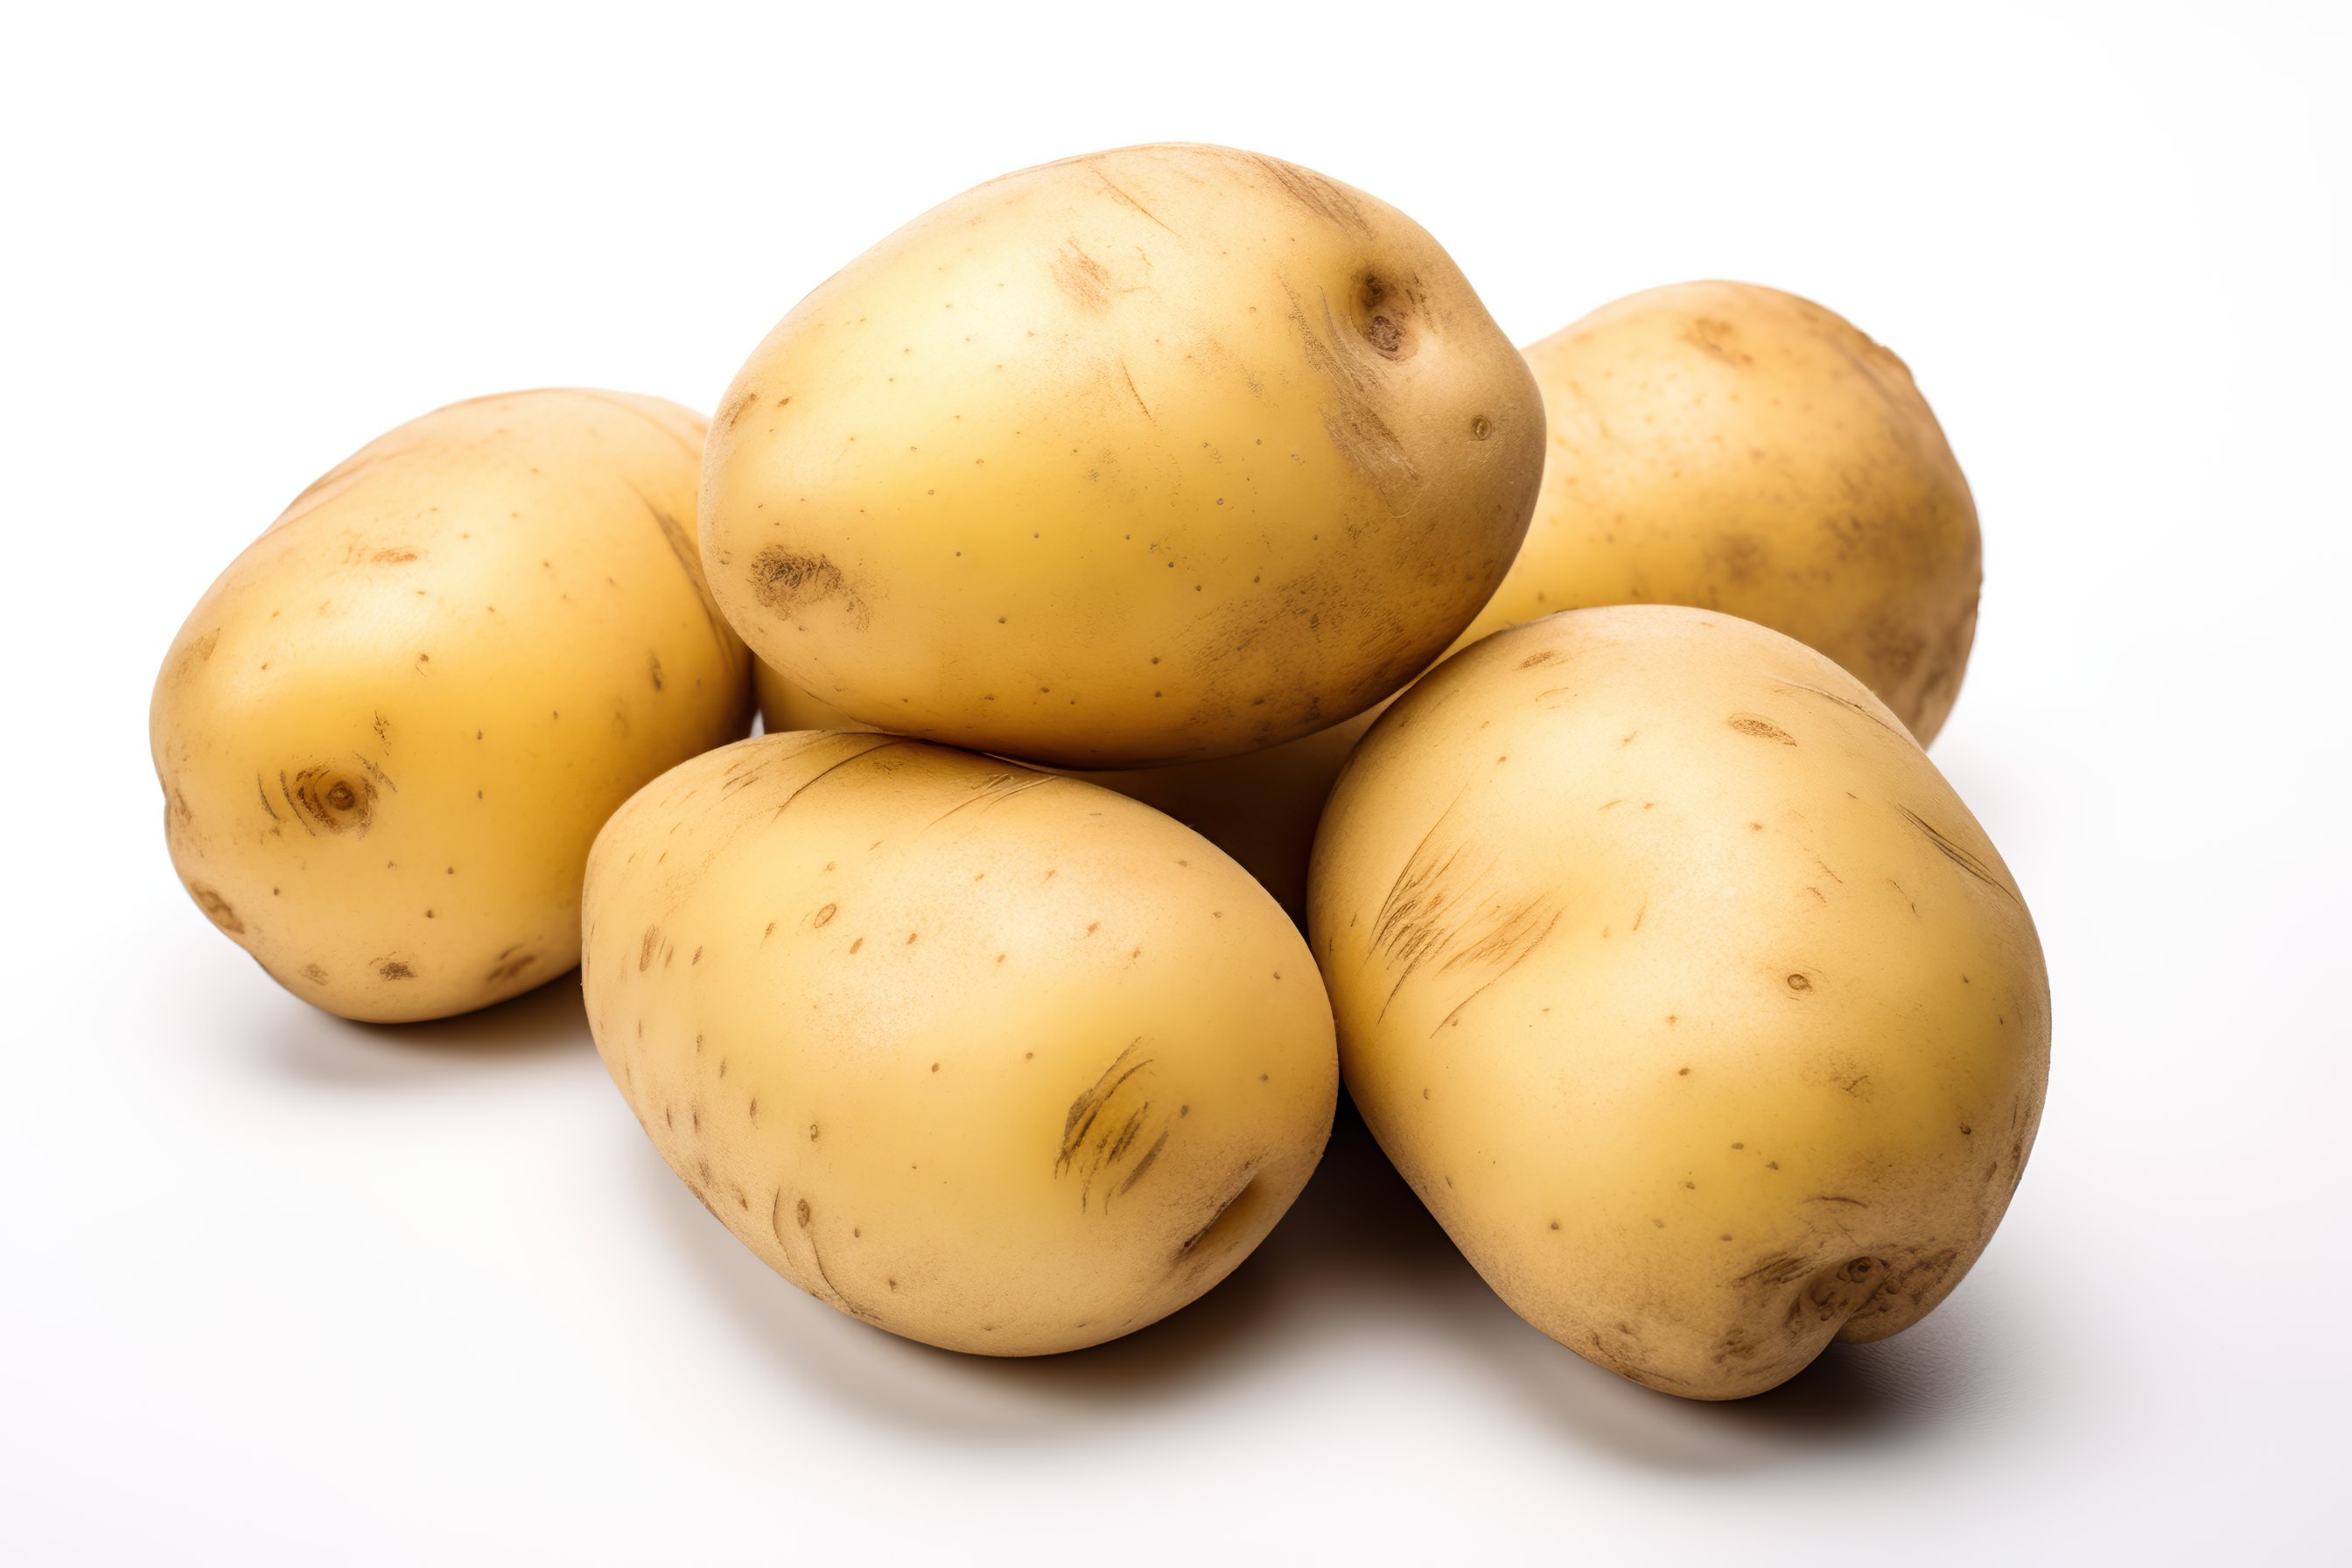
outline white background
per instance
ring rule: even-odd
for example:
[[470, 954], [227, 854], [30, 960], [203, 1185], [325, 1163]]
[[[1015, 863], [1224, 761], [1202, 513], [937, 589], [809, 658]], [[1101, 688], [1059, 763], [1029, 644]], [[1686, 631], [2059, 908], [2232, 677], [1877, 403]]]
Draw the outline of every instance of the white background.
[[[990, 1561], [1780, 1561], [2335, 1556], [2346, 1453], [2347, 787], [2347, 144], [2344, 7], [1609, 7], [1160, 5], [705, 11], [648, 2], [630, 9], [43, 7], [8, 23], [5, 94], [6, 546], [6, 1073], [0, 1080], [0, 1556], [26, 1563]], [[1978, 1269], [1931, 1320], [1884, 1345], [1839, 1348], [1784, 1391], [1733, 1406], [1688, 1405], [1618, 1383], [1530, 1331], [1492, 1298], [1351, 1128], [1291, 1217], [1227, 1285], [1168, 1323], [1098, 1351], [1025, 1364], [964, 1359], [884, 1337], [794, 1292], [734, 1244], [667, 1173], [604, 1078], [568, 983], [482, 1016], [402, 1031], [344, 1025], [282, 994], [193, 910], [167, 867], [143, 725], [152, 673], [202, 587], [310, 479], [382, 430], [449, 399], [536, 384], [600, 384], [710, 405], [751, 343], [804, 289], [918, 210], [1009, 168], [1113, 144], [1181, 137], [1268, 150], [1375, 191], [1438, 234], [1521, 342], [1633, 289], [1703, 275], [1768, 280], [1830, 303], [1910, 361], [1976, 487], [1989, 575], [1975, 664], [1936, 756], [2001, 847], [2039, 917], [2056, 992], [2055, 1065], [2043, 1134], [2010, 1218]]]

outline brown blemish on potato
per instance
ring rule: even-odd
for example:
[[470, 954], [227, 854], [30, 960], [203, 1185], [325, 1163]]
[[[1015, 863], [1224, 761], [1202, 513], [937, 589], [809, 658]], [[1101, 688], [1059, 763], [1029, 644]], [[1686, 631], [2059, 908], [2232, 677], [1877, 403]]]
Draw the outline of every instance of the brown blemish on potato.
[[747, 575], [756, 601], [783, 620], [792, 618], [814, 606], [835, 601], [857, 629], [864, 630], [870, 625], [870, 610], [836, 565], [824, 555], [801, 552], [782, 545], [772, 545], [758, 552]]
[[[1374, 402], [1377, 391], [1356, 356], [1337, 353], [1310, 325], [1303, 303], [1293, 293], [1289, 315], [1298, 331], [1306, 363], [1332, 389], [1334, 403], [1324, 411], [1323, 423], [1328, 439], [1346, 465], [1375, 488], [1391, 512], [1402, 515], [1420, 486], [1420, 477], [1400, 438], [1381, 416]], [[1326, 299], [1322, 310], [1325, 329], [1336, 342], [1339, 330]]]
[[829, 923], [835, 917], [837, 911], [837, 905], [830, 902], [819, 908], [813, 918], [813, 926], [821, 928]]
[[657, 653], [649, 651], [648, 656], [648, 674], [653, 689], [658, 693], [664, 689], [664, 679], [662, 666]]
[[1736, 345], [1737, 329], [1732, 323], [1701, 316], [1693, 320], [1681, 336], [1684, 342], [1691, 343], [1714, 359], [1737, 368], [1752, 367], [1755, 363], [1753, 356]]
[[1748, 713], [1738, 713], [1728, 717], [1726, 721], [1727, 726], [1741, 733], [1783, 745], [1793, 747], [1798, 743], [1788, 732], [1762, 717]]
[[1103, 265], [1087, 254], [1074, 237], [1057, 250], [1049, 269], [1055, 285], [1082, 309], [1098, 314], [1108, 310], [1111, 302], [1112, 289], [1110, 273]]
[[241, 935], [246, 929], [241, 920], [226, 899], [205, 884], [184, 880], [184, 885], [198, 907], [219, 929], [232, 935]]
[[516, 978], [538, 962], [534, 953], [519, 952], [520, 944], [515, 944], [501, 952], [485, 978], [485, 984], [499, 984]]
[[393, 960], [381, 963], [378, 971], [380, 977], [388, 981], [410, 980], [415, 977], [415, 972], [410, 965], [404, 962]]
[[315, 984], [326, 984], [329, 979], [327, 972], [320, 964], [313, 963], [305, 965], [300, 972], [303, 977]]
[[364, 837], [371, 824], [376, 795], [375, 784], [364, 774], [355, 777], [324, 765], [314, 765], [296, 772], [290, 778], [282, 770], [279, 774], [281, 792], [297, 820], [312, 835], [322, 832]]
[[648, 926], [643, 934], [638, 959], [637, 968], [642, 973], [650, 968], [653, 957], [660, 946], [660, 932], [657, 927]]

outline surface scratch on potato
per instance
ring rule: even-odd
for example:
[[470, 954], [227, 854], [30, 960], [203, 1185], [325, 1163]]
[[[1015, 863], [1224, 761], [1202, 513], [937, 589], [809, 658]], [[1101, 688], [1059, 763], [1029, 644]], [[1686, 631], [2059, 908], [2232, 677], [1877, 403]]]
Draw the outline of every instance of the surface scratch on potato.
[[1985, 863], [1906, 806], [1897, 804], [1895, 809], [1943, 855], [1965, 872], [1988, 885], [2013, 902], [2021, 902], [2018, 894], [1992, 872]]
[[[1089, 1208], [1097, 1181], [1109, 1182], [1129, 1152], [1139, 1150], [1118, 1185], [1105, 1194], [1105, 1213], [1112, 1198], [1129, 1192], [1157, 1160], [1168, 1139], [1167, 1115], [1153, 1116], [1154, 1104], [1146, 1092], [1153, 1065], [1152, 1058], [1139, 1055], [1146, 1042], [1139, 1036], [1122, 1050], [1102, 1075], [1073, 1101], [1067, 1112], [1055, 1165], [1055, 1176], [1076, 1173], [1079, 1178], [1082, 1210]], [[1141, 1140], [1156, 1127], [1159, 1135], [1146, 1146]]]

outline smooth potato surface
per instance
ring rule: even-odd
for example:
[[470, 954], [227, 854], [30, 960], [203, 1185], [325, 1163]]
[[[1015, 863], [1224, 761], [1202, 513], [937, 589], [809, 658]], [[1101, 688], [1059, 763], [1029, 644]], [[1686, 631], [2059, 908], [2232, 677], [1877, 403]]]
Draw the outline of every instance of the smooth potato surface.
[[1329, 1130], [1338, 1079], [1328, 1005], [1304, 942], [1274, 902], [1215, 847], [1169, 818], [1106, 790], [990, 759], [875, 733], [785, 732], [698, 757], [648, 786], [612, 818], [588, 867], [584, 981], [592, 1028], [614, 1080], [671, 1167], [747, 1247], [803, 1290], [887, 1331], [960, 1351], [1019, 1356], [1072, 1349], [1119, 1336], [1179, 1309], [1221, 1280], [1274, 1226], [1313, 1171]]
[[151, 737], [173, 867], [204, 912], [293, 994], [343, 1016], [383, 1022], [431, 1018], [488, 1005], [565, 973], [578, 961], [580, 883], [590, 844], [609, 811], [672, 763], [743, 733], [751, 703], [746, 653], [704, 591], [693, 533], [703, 419], [657, 398], [556, 389], [486, 398], [441, 409], [373, 441], [309, 489], [205, 594], [168, 653], [151, 703]]
[[1349, 1089], [1384, 1150], [1486, 1279], [1528, 1321], [1599, 1364], [1678, 1395], [1726, 1399], [1771, 1387], [1807, 1364], [1831, 1339], [1879, 1339], [1918, 1321], [1951, 1289], [1985, 1246], [2014, 1190], [2038, 1125], [2047, 1070], [2051, 1011], [2039, 941], [2016, 884], [1971, 815], [1882, 703], [1823, 656], [1755, 625], [1700, 610], [1643, 606], [1568, 612], [1487, 637], [1441, 666], [1394, 703], [1352, 755], [1327, 809], [1310, 879], [1310, 935], [1332, 995]]
[[1229, 148], [1177, 145], [1130, 148], [1031, 169], [982, 185], [916, 219], [816, 289], [777, 326], [739, 373], [714, 423], [703, 492], [703, 548], [720, 602], [757, 654], [805, 690], [866, 725], [1062, 766], [1110, 769], [1192, 760], [1267, 746], [1339, 722], [1385, 697], [1439, 655], [1499, 584], [1524, 531], [1542, 467], [1542, 405], [1527, 369], [1442, 247], [1396, 209], [1309, 170]]
[[1700, 282], [1652, 289], [1610, 304], [1526, 351], [1546, 403], [1550, 433], [1543, 486], [1526, 540], [1507, 576], [1464, 640], [1565, 608], [1650, 602], [1713, 608], [1770, 626], [1825, 653], [1867, 684], [1925, 745], [1940, 729], [1955, 702], [1972, 643], [1982, 571], [1974, 500], [1942, 431], [1902, 361], [1833, 312], [1793, 295], [1748, 283]]

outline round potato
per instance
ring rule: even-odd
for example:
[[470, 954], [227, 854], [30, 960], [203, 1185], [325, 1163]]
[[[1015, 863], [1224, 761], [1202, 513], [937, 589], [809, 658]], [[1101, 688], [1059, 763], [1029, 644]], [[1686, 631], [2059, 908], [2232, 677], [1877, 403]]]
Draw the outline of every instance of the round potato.
[[742, 734], [751, 715], [747, 655], [705, 592], [693, 535], [703, 418], [659, 399], [579, 389], [488, 397], [439, 410], [373, 441], [307, 489], [205, 594], [168, 653], [151, 703], [151, 738], [173, 863], [198, 907], [297, 996], [355, 1020], [415, 1021], [484, 1007], [567, 972], [578, 962], [580, 883], [589, 847], [608, 812], [671, 764]]
[[1471, 628], [1470, 638], [1564, 608], [1656, 602], [1716, 609], [1773, 627], [1828, 655], [1869, 686], [1925, 745], [1941, 729], [1958, 694], [1972, 642], [1981, 578], [1979, 523], [1969, 489], [1938, 425], [1902, 361], [1834, 313], [1796, 296], [1746, 283], [1702, 282], [1647, 290], [1605, 307], [1526, 351], [1549, 410], [1550, 450], [1534, 519], [1509, 575]]
[[1830, 1340], [1890, 1336], [1932, 1310], [1978, 1257], [2007, 1206], [2035, 1136], [2046, 1081], [2051, 1010], [2039, 939], [2014, 880], [1965, 806], [1883, 704], [1826, 658], [1764, 627], [1696, 609], [1643, 606], [1568, 612], [1488, 637], [1442, 665], [1389, 708], [1341, 773], [1318, 839], [1310, 885], [1310, 933], [1336, 1005], [1345, 1079], [1381, 1145], [1484, 1277], [1528, 1321], [1599, 1364], [1677, 1395], [1728, 1399], [1772, 1387], [1808, 1363]]
[[583, 975], [591, 1026], [612, 1076], [669, 1164], [737, 1237], [785, 1278], [841, 1310], [897, 1333], [955, 1350], [1018, 1356], [1074, 1349], [1118, 1336], [1179, 1310], [1230, 1273], [1287, 1209], [1317, 1163], [1330, 1126], [1338, 1079], [1328, 1002], [1302, 938], [1268, 897], [1211, 845], [1169, 818], [1106, 790], [989, 759], [871, 732], [769, 735], [692, 760], [647, 787], [611, 819], [589, 860]]
[[[1143, 802], [1199, 832], [1250, 872], [1296, 921], [1304, 925], [1307, 871], [1315, 831], [1333, 779], [1346, 755], [1371, 721], [1375, 710], [1335, 727], [1259, 751], [1199, 762], [1139, 769], [1090, 772], [1075, 776]], [[754, 661], [754, 680], [767, 731], [815, 730], [857, 731], [872, 729], [804, 693], [761, 661]]]
[[908, 225], [816, 289], [774, 329], [737, 374], [713, 426], [703, 489], [703, 549], [719, 602], [757, 654], [804, 689], [866, 725], [1062, 766], [1108, 769], [1198, 759], [1268, 746], [1340, 721], [1388, 695], [1439, 655], [1499, 584], [1525, 529], [1543, 464], [1543, 408], [1528, 370], [1443, 248], [1408, 217], [1373, 198], [1295, 164], [1221, 147], [1131, 147], [1030, 170], [980, 186]]

